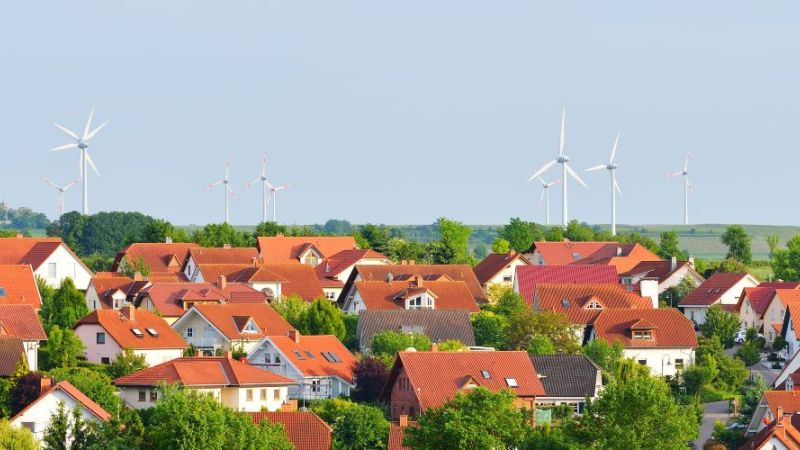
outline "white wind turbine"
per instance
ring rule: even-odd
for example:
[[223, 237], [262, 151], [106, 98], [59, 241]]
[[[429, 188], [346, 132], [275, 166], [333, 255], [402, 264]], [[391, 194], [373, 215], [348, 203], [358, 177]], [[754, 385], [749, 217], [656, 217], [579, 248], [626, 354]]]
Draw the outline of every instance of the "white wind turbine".
[[546, 225], [550, 225], [550, 211], [549, 188], [550, 188], [561, 181], [558, 179], [548, 183], [542, 177], [538, 177], [542, 185], [542, 192], [540, 198], [540, 204], [543, 200], [545, 202], [546, 214]]
[[615, 162], [615, 156], [620, 137], [619, 133], [613, 144], [608, 164], [602, 164], [586, 169], [587, 172], [605, 169], [609, 171], [611, 182], [611, 231], [612, 235], [616, 235], [616, 197], [617, 193], [622, 197], [622, 192], [616, 180], [616, 170], [618, 167]]
[[273, 211], [273, 222], [277, 223], [276, 211], [277, 197], [277, 193], [278, 191], [286, 189], [291, 185], [287, 184], [276, 186], [272, 185], [269, 181], [265, 181], [266, 185], [268, 186], [270, 190], [272, 195]]
[[691, 189], [691, 184], [688, 178], [688, 165], [691, 154], [690, 153], [686, 156], [684, 165], [683, 170], [675, 172], [668, 174], [668, 179], [677, 176], [684, 176], [684, 225], [689, 225], [688, 206], [688, 201], [689, 193]]
[[264, 153], [262, 164], [261, 172], [259, 177], [249, 182], [244, 189], [248, 189], [256, 183], [261, 182], [262, 184], [262, 222], [267, 222], [268, 218], [268, 209], [270, 194], [267, 192], [271, 190], [271, 185], [266, 176], [267, 157]]
[[229, 183], [229, 178], [231, 162], [231, 158], [229, 157], [226, 162], [226, 167], [225, 174], [224, 178], [215, 182], [211, 183], [207, 186], [207, 189], [210, 189], [218, 185], [222, 184], [224, 185], [225, 217], [225, 223], [229, 223], [229, 197], [236, 197], [235, 193], [231, 187]]
[[59, 124], [54, 122], [53, 124], [74, 140], [76, 142], [67, 144], [50, 149], [50, 151], [59, 151], [77, 148], [80, 150], [80, 174], [83, 184], [83, 198], [82, 213], [85, 215], [89, 214], [88, 201], [88, 188], [87, 163], [98, 176], [100, 175], [88, 152], [89, 142], [96, 134], [110, 122], [106, 121], [93, 130], [90, 130], [94, 114], [94, 108], [92, 108], [82, 135], [80, 136]]
[[58, 213], [60, 218], [64, 213], [64, 202], [65, 192], [74, 186], [80, 180], [75, 180], [62, 187], [50, 180], [46, 177], [42, 177], [42, 181], [56, 188], [59, 192]]
[[568, 164], [570, 158], [564, 154], [565, 122], [565, 108], [562, 112], [561, 126], [559, 138], [558, 153], [558, 158], [547, 163], [534, 173], [527, 181], [530, 182], [541, 175], [550, 168], [556, 164], [561, 164], [563, 173], [562, 178], [562, 223], [565, 228], [568, 223], [568, 207], [567, 184], [568, 175], [572, 177], [585, 188], [589, 188], [586, 184]]

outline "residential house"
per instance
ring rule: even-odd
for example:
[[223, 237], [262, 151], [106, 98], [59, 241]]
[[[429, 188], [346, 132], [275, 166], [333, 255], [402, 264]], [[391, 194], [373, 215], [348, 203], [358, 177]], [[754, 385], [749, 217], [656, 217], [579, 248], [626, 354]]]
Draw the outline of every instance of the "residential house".
[[396, 421], [403, 415], [415, 416], [429, 408], [436, 408], [454, 398], [458, 392], [467, 392], [478, 387], [483, 387], [493, 391], [508, 389], [516, 395], [515, 405], [534, 410], [537, 397], [547, 395], [526, 351], [436, 352], [411, 352], [407, 351], [398, 353], [386, 384], [379, 398], [389, 404], [391, 418]]
[[199, 266], [229, 265], [248, 266], [254, 266], [258, 264], [259, 260], [258, 250], [254, 247], [235, 247], [226, 246], [219, 248], [199, 247], [190, 249], [184, 265], [182, 271], [189, 281], [194, 282], [202, 282], [215, 280], [216, 276], [201, 272]]
[[260, 256], [264, 263], [275, 263], [298, 262], [315, 267], [325, 259], [345, 250], [358, 249], [357, 245], [353, 236], [286, 236], [279, 234], [275, 236], [264, 236], [258, 237], [257, 246]]
[[152, 407], [158, 399], [160, 383], [178, 385], [202, 393], [208, 394], [226, 406], [239, 411], [251, 412], [264, 411], [280, 411], [287, 402], [287, 389], [293, 382], [292, 380], [233, 359], [229, 353], [222, 357], [183, 357], [171, 360], [116, 379], [112, 382], [119, 388], [120, 397], [127, 406], [134, 409], [144, 409]]
[[37, 310], [41, 308], [41, 299], [31, 265], [19, 264], [2, 264], [0, 267], [0, 305], [13, 304], [28, 304], [33, 306]]
[[311, 411], [283, 411], [281, 412], [250, 412], [249, 414], [254, 424], [259, 424], [265, 421], [272, 424], [277, 423], [282, 424], [289, 440], [292, 442], [294, 450], [332, 450], [333, 435], [331, 426], [324, 422], [321, 418]]
[[353, 295], [345, 303], [343, 309], [346, 313], [358, 313], [364, 310], [412, 310], [419, 309], [442, 310], [448, 309], [478, 312], [479, 308], [467, 286], [463, 281], [455, 281], [443, 276], [440, 280], [430, 281], [419, 275], [415, 275], [403, 280], [375, 281], [358, 281], [353, 284]]
[[623, 355], [649, 367], [655, 376], [674, 376], [680, 371], [694, 363], [697, 337], [691, 322], [677, 310], [672, 308], [661, 309], [619, 309], [602, 311], [594, 321], [590, 340], [601, 339], [611, 343], [619, 342], [623, 348]]
[[0, 378], [11, 378], [21, 366], [23, 364], [27, 365], [27, 359], [24, 344], [22, 339], [15, 337], [0, 335]]
[[585, 408], [586, 398], [595, 400], [603, 388], [601, 369], [590, 359], [584, 355], [552, 354], [554, 355], [530, 355], [531, 360], [545, 391], [544, 395], [537, 398], [536, 403], [537, 407], [566, 404], [571, 406], [576, 414], [582, 414]]
[[78, 289], [83, 290], [87, 289], [92, 273], [91, 271], [82, 261], [60, 238], [40, 238], [24, 237], [20, 234], [15, 237], [0, 238], [0, 264], [30, 265], [34, 274], [40, 276], [52, 287], [58, 287], [64, 278], [71, 278]]
[[286, 335], [295, 329], [267, 304], [195, 304], [176, 321], [172, 324], [172, 328], [180, 334], [187, 343], [210, 355], [218, 351], [232, 351], [240, 348], [246, 352], [252, 351], [265, 336], [277, 336]]
[[[197, 243], [173, 243], [169, 237], [165, 243], [133, 243], [117, 254], [110, 270], [114, 272], [121, 272], [126, 264], [135, 266], [143, 262], [144, 266], [140, 269], [145, 272], [149, 272], [148, 276], [151, 281], [166, 281], [179, 282], [188, 280], [181, 271], [186, 261], [190, 249], [201, 248]], [[127, 263], [123, 263], [127, 258]]]
[[515, 278], [517, 271], [517, 267], [531, 266], [531, 262], [521, 254], [512, 251], [508, 253], [493, 253], [488, 255], [479, 263], [473, 269], [478, 280], [482, 287], [486, 289], [491, 285], [503, 285], [511, 287], [515, 284]]
[[30, 304], [8, 305], [4, 305], [0, 304], [0, 336], [4, 336], [21, 339], [23, 345], [27, 363], [31, 371], [38, 371], [38, 352], [41, 342], [47, 340], [47, 336], [39, 320], [37, 312]]
[[688, 319], [699, 325], [705, 323], [705, 314], [709, 307], [718, 304], [730, 311], [734, 312], [738, 310], [736, 307], [744, 288], [758, 286], [758, 282], [753, 276], [747, 273], [725, 273], [719, 272], [714, 274], [680, 301], [678, 305]]
[[782, 415], [777, 412], [781, 410], [786, 414], [793, 414], [800, 413], [800, 391], [794, 390], [767, 390], [762, 395], [758, 403], [753, 412], [752, 418], [746, 429], [746, 435], [752, 435], [767, 427], [771, 423]]
[[737, 305], [737, 309], [743, 329], [755, 328], [764, 335], [767, 342], [771, 344], [776, 336], [780, 334], [785, 312], [786, 306], [790, 301], [800, 301], [800, 296], [796, 295], [794, 291], [800, 294], [800, 283], [794, 282], [764, 282], [755, 287], [745, 287]]
[[293, 329], [285, 335], [266, 336], [248, 353], [247, 358], [250, 364], [294, 380], [294, 384], [289, 387], [289, 398], [312, 400], [349, 396], [351, 390], [354, 386], [353, 367], [357, 361], [351, 352], [333, 335], [302, 335]]
[[332, 301], [336, 301], [340, 296], [345, 283], [356, 265], [388, 265], [392, 262], [385, 256], [373, 250], [351, 249], [347, 250], [343, 250], [325, 259], [313, 268], [323, 290], [326, 298]]
[[395, 310], [362, 310], [359, 315], [356, 333], [361, 353], [368, 352], [374, 335], [383, 331], [396, 331], [404, 333], [418, 333], [427, 336], [432, 343], [437, 343], [447, 340], [455, 339], [468, 346], [474, 346], [475, 342], [473, 330], [470, 318], [471, 314], [468, 310], [435, 309], [431, 310], [420, 309], [414, 310], [399, 309]]
[[[800, 384], [800, 378], [798, 378], [798, 372], [800, 369], [800, 352], [796, 352], [788, 358], [772, 385], [774, 389], [782, 390], [792, 390], [796, 389], [798, 384]], [[794, 377], [794, 382], [789, 380]], [[790, 387], [787, 389], [787, 385]]]
[[267, 300], [265, 295], [241, 283], [230, 283], [223, 278], [214, 283], [162, 282], [156, 282], [140, 290], [135, 301], [136, 306], [157, 314], [169, 324], [173, 323], [194, 305], [205, 304], [264, 304]]
[[85, 297], [88, 309], [91, 311], [99, 309], [120, 309], [127, 305], [133, 305], [139, 292], [151, 284], [149, 280], [144, 278], [138, 271], [132, 278], [120, 272], [98, 272], [93, 275], [86, 292]]
[[390, 423], [390, 429], [387, 450], [412, 450], [410, 447], [403, 444], [405, 431], [409, 426], [417, 426], [417, 423], [408, 420], [408, 416], [404, 415], [399, 417], [397, 422]]
[[136, 354], [144, 357], [148, 365], [153, 366], [182, 356], [187, 344], [165, 321], [153, 313], [143, 309], [137, 309], [130, 304], [120, 310], [100, 309], [93, 311], [76, 323], [73, 328], [75, 333], [84, 343], [86, 361], [103, 364], [110, 364], [116, 359], [117, 355], [125, 349], [131, 349]]
[[643, 261], [657, 261], [662, 260], [659, 256], [638, 243], [629, 244], [616, 242], [576, 242], [565, 240], [561, 242], [550, 242], [538, 241], [533, 243], [531, 248], [523, 254], [534, 264], [541, 265], [566, 265], [570, 264], [591, 265], [611, 265], [615, 267], [618, 273], [625, 273]]
[[476, 303], [484, 303], [488, 301], [485, 293], [474, 272], [470, 266], [465, 264], [417, 264], [413, 261], [402, 261], [401, 264], [383, 265], [356, 265], [346, 283], [338, 300], [340, 307], [344, 306], [348, 300], [352, 300], [355, 294], [355, 283], [359, 281], [404, 281], [416, 276], [421, 276], [425, 281], [447, 280], [464, 282], [472, 295]]
[[[53, 384], [53, 380], [49, 378], [42, 378], [40, 394], [35, 400], [10, 419], [11, 425], [26, 428], [31, 431], [37, 440], [42, 441], [45, 431], [50, 423], [52, 417], [57, 411], [60, 403], [64, 404], [65, 410], [69, 412], [76, 408], [80, 411], [81, 418], [86, 422], [93, 421], [107, 421], [112, 417], [108, 412], [66, 380]], [[72, 439], [71, 431], [67, 430], [68, 440]]]
[[308, 302], [325, 297], [322, 286], [313, 268], [309, 266], [291, 262], [289, 263], [250, 264], [202, 264], [198, 266], [198, 274], [197, 281], [204, 279], [217, 279], [223, 277], [229, 281], [245, 284], [255, 290], [263, 293], [268, 301], [279, 298], [296, 296]]
[[615, 266], [592, 265], [530, 265], [517, 267], [514, 283], [514, 291], [520, 294], [529, 305], [533, 304], [534, 294], [538, 284], [619, 284], [619, 278]]
[[760, 431], [754, 435], [740, 447], [740, 450], [775, 450], [779, 449], [800, 450], [800, 414], [796, 413], [792, 414], [787, 414], [779, 408], [777, 412], [778, 417]]
[[690, 279], [695, 287], [701, 284], [706, 280], [694, 269], [694, 259], [690, 258], [686, 261], [679, 261], [674, 256], [668, 261], [661, 260], [655, 261], [643, 261], [624, 273], [619, 274], [623, 285], [631, 286], [633, 290], [640, 292], [642, 296], [651, 297], [657, 306], [658, 297], [669, 289], [678, 285], [686, 278]]
[[800, 302], [792, 302], [786, 305], [786, 311], [784, 315], [784, 320], [781, 329], [781, 335], [786, 341], [788, 345], [787, 349], [787, 353], [790, 358], [794, 356], [800, 349], [800, 321]]

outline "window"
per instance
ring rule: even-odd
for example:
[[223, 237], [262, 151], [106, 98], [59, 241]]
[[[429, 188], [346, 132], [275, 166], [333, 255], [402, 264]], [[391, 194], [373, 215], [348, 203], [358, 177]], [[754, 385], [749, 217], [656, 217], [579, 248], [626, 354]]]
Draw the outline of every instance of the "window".
[[565, 308], [569, 308], [570, 306], [570, 301], [567, 299], [563, 299], [562, 302], [562, 307]]
[[276, 400], [280, 400], [281, 394], [280, 392], [280, 388], [275, 388], [277, 389], [273, 389], [273, 399]]
[[159, 335], [158, 331], [153, 328], [146, 328], [147, 333], [154, 337], [158, 337]]
[[4, 287], [0, 287], [0, 297], [5, 297], [6, 295], [6, 289]]
[[56, 263], [48, 263], [48, 277], [51, 278], [56, 278], [57, 274], [56, 267]]
[[105, 332], [97, 332], [96, 335], [96, 344], [105, 344], [105, 340], [106, 334]]
[[314, 379], [316, 380], [312, 380], [311, 384], [311, 388], [312, 392], [320, 392], [320, 380]]
[[405, 391], [410, 390], [410, 386], [409, 379], [404, 377], [402, 377], [398, 379], [398, 389], [401, 391]]
[[134, 335], [139, 338], [141, 338], [144, 336], [140, 329], [136, 328], [132, 328], [131, 330]]
[[22, 422], [22, 426], [32, 432], [32, 433], [35, 432], [35, 422]]
[[279, 364], [281, 363], [281, 360], [280, 355], [276, 354], [275, 353], [274, 359], [274, 363]]
[[327, 299], [332, 300], [336, 298], [335, 292], [331, 291], [329, 291], [325, 293]]
[[675, 361], [675, 369], [678, 370], [682, 370], [684, 367], [684, 361], [685, 360], [676, 358]]
[[186, 337], [190, 338], [193, 337], [193, 328], [190, 327], [186, 329]]
[[260, 331], [254, 322], [254, 321], [250, 320], [246, 325], [243, 331], [245, 333], [259, 333]]
[[158, 393], [156, 389], [151, 389], [150, 392], [150, 402], [154, 402], [157, 401], [158, 397]]
[[315, 357], [310, 351], [306, 351], [304, 352], [308, 359], [315, 359]]
[[297, 350], [293, 350], [293, 352], [295, 355], [299, 360], [303, 360], [305, 359], [304, 354]]
[[322, 352], [323, 357], [329, 362], [336, 363], [342, 362], [342, 360], [333, 352]]
[[514, 378], [505, 378], [506, 384], [510, 387], [518, 387], [518, 384], [516, 379]]
[[638, 360], [638, 362], [640, 365], [647, 365], [647, 360], [645, 359], [642, 359]]
[[634, 330], [633, 333], [633, 339], [636, 340], [647, 340], [652, 339], [652, 331], [650, 330]]
[[108, 357], [101, 357], [101, 364], [108, 365], [110, 364], [110, 358]]
[[503, 276], [503, 281], [507, 283], [510, 283], [512, 280], [512, 276], [509, 274]]
[[141, 402], [145, 402], [146, 400], [146, 392], [144, 389], [140, 389], [138, 393], [138, 401]]
[[268, 393], [266, 388], [262, 388], [261, 391], [261, 401], [267, 401], [268, 399]]
[[253, 401], [253, 389], [247, 389], [246, 392], [246, 401], [251, 402]]
[[490, 372], [487, 370], [481, 370], [481, 374], [484, 379], [490, 379]]
[[264, 356], [265, 364], [271, 364], [272, 362], [272, 354], [270, 353], [265, 353]]

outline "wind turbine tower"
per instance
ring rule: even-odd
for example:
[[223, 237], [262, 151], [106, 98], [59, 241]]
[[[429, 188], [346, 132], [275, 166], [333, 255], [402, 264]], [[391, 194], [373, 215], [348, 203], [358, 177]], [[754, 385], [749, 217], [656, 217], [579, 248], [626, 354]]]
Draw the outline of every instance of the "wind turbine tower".
[[74, 186], [80, 180], [75, 180], [62, 187], [56, 184], [52, 181], [45, 177], [42, 177], [42, 181], [56, 188], [59, 192], [58, 213], [59, 213], [58, 217], [61, 217], [64, 213], [64, 204], [65, 192]]
[[540, 204], [543, 200], [545, 202], [546, 216], [546, 225], [550, 225], [550, 203], [549, 188], [556, 184], [560, 182], [559, 178], [549, 183], [539, 176], [539, 179], [542, 185], [542, 192], [540, 198]]
[[689, 193], [692, 187], [688, 177], [688, 165], [691, 154], [687, 154], [684, 165], [683, 170], [672, 173], [668, 175], [668, 178], [672, 178], [676, 176], [683, 176], [684, 182], [684, 225], [689, 225], [689, 217], [688, 213], [689, 203]]
[[615, 156], [620, 137], [618, 133], [613, 145], [608, 163], [594, 166], [586, 170], [587, 172], [605, 169], [609, 171], [611, 183], [611, 231], [612, 235], [616, 235], [616, 196], [618, 193], [622, 197], [622, 192], [616, 180], [616, 171], [618, 167], [615, 162]]
[[223, 179], [210, 183], [207, 187], [207, 189], [211, 189], [216, 186], [221, 184], [224, 185], [223, 194], [224, 192], [224, 202], [225, 214], [224, 219], [225, 223], [229, 223], [229, 197], [235, 197], [235, 193], [231, 187], [229, 182], [229, 178], [231, 162], [231, 158], [229, 157], [226, 162], [226, 166], [225, 175]]
[[245, 187], [245, 189], [249, 189], [253, 185], [259, 182], [262, 182], [262, 222], [268, 222], [268, 208], [270, 200], [270, 189], [271, 185], [266, 176], [267, 155], [263, 156], [261, 172], [259, 177], [249, 182]]

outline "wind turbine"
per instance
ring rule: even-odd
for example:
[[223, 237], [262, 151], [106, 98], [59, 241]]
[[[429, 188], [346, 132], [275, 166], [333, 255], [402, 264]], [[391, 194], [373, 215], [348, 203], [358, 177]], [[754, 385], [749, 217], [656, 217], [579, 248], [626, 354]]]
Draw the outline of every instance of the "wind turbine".
[[277, 223], [276, 211], [277, 197], [277, 192], [290, 187], [291, 185], [287, 184], [276, 186], [272, 185], [269, 181], [265, 181], [266, 185], [268, 186], [270, 190], [272, 195], [273, 211], [273, 222]]
[[545, 202], [546, 210], [546, 225], [550, 225], [550, 209], [549, 192], [549, 188], [561, 181], [558, 179], [548, 183], [542, 177], [538, 177], [542, 185], [542, 192], [540, 198], [540, 204], [543, 200]]
[[689, 225], [688, 206], [688, 201], [689, 193], [691, 189], [691, 184], [688, 178], [688, 165], [691, 154], [690, 153], [686, 156], [684, 165], [683, 170], [675, 172], [668, 174], [668, 178], [672, 178], [676, 176], [684, 176], [684, 225]]
[[89, 142], [96, 134], [110, 122], [106, 121], [93, 130], [90, 130], [94, 114], [94, 108], [92, 108], [82, 135], [80, 136], [72, 131], [59, 124], [54, 122], [54, 125], [70, 137], [75, 140], [75, 142], [52, 148], [48, 151], [59, 151], [77, 148], [80, 150], [80, 174], [83, 184], [83, 199], [82, 212], [85, 216], [89, 214], [88, 201], [88, 188], [87, 163], [98, 176], [100, 175], [88, 152]]
[[562, 112], [561, 126], [559, 138], [558, 153], [558, 158], [547, 163], [534, 173], [526, 182], [530, 182], [541, 175], [550, 168], [556, 164], [562, 164], [562, 178], [563, 182], [562, 187], [562, 223], [565, 228], [568, 223], [568, 206], [567, 185], [568, 175], [574, 178], [580, 184], [586, 188], [589, 188], [586, 184], [568, 164], [570, 158], [564, 154], [565, 120], [565, 108]]
[[50, 180], [46, 177], [42, 177], [42, 181], [54, 187], [59, 191], [59, 201], [58, 205], [59, 217], [61, 217], [64, 213], [64, 202], [65, 192], [74, 186], [79, 180], [75, 180], [62, 187], [56, 184]]
[[616, 197], [617, 193], [622, 197], [622, 192], [616, 180], [616, 170], [618, 167], [615, 162], [615, 156], [620, 137], [620, 134], [618, 134], [613, 144], [610, 157], [607, 164], [602, 164], [586, 169], [587, 172], [605, 169], [609, 171], [611, 182], [611, 231], [612, 235], [616, 235]]
[[245, 189], [249, 189], [253, 185], [259, 182], [263, 183], [262, 184], [262, 222], [267, 222], [268, 218], [269, 192], [271, 184], [269, 182], [266, 177], [266, 173], [267, 157], [264, 153], [262, 164], [261, 172], [259, 177], [249, 182], [245, 187]]
[[229, 193], [231, 197], [236, 197], [235, 193], [231, 187], [229, 183], [229, 177], [231, 162], [230, 155], [226, 162], [226, 167], [225, 174], [224, 178], [215, 182], [211, 183], [207, 186], [207, 189], [210, 189], [218, 185], [223, 184], [225, 188], [224, 187], [225, 215], [225, 223], [229, 223]]

